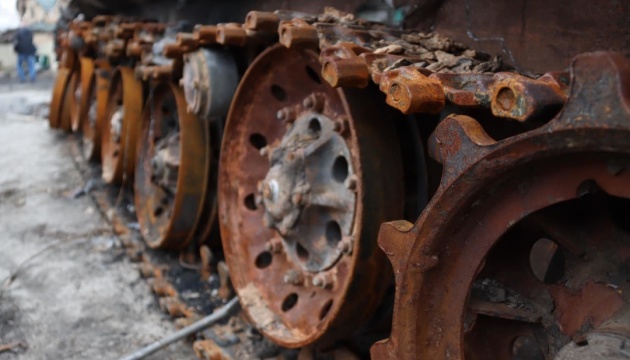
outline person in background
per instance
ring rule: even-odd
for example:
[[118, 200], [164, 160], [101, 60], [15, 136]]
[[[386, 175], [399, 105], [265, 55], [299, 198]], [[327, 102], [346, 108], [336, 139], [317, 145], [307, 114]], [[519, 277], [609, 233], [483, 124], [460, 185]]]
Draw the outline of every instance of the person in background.
[[35, 64], [36, 60], [35, 56], [36, 52], [36, 48], [33, 42], [33, 32], [22, 23], [16, 33], [15, 38], [14, 50], [17, 54], [17, 73], [21, 82], [26, 82], [26, 77], [24, 71], [24, 65], [26, 62], [29, 79], [31, 82], [35, 82], [36, 74]]

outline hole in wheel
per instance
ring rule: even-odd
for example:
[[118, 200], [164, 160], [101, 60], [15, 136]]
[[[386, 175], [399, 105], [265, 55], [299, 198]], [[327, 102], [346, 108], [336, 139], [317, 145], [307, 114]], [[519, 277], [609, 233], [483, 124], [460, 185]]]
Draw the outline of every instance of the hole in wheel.
[[275, 99], [282, 102], [287, 101], [287, 94], [285, 90], [281, 87], [275, 84], [271, 86], [271, 92]]
[[320, 78], [316, 71], [311, 67], [307, 65], [306, 68], [306, 72], [310, 79], [314, 81], [315, 83], [320, 84], [322, 83]]
[[530, 251], [530, 255], [529, 259], [530, 263], [530, 268], [537, 279], [547, 284], [551, 284], [559, 282], [564, 277], [565, 259], [562, 251], [554, 241], [545, 238], [541, 238], [535, 242]]
[[311, 133], [316, 136], [320, 136], [319, 135], [321, 131], [321, 124], [318, 118], [312, 118], [309, 122], [308, 128]]
[[345, 157], [339, 155], [335, 160], [333, 164], [332, 174], [334, 179], [338, 182], [343, 183], [348, 176], [349, 172], [348, 167], [348, 163]]
[[340, 225], [335, 221], [329, 221], [326, 227], [325, 234], [328, 245], [332, 247], [336, 247], [342, 237]]
[[245, 207], [250, 210], [253, 211], [257, 210], [257, 206], [255, 201], [255, 197], [254, 194], [250, 194], [246, 196], [244, 200]]
[[156, 216], [157, 217], [162, 215], [164, 211], [165, 210], [161, 207], [158, 207], [154, 209], [154, 216]]
[[531, 336], [524, 335], [526, 336], [517, 336], [512, 343], [512, 347], [511, 351], [513, 360], [544, 360], [545, 358], [543, 353], [539, 345], [535, 339]]
[[272, 254], [268, 251], [264, 251], [257, 256], [255, 260], [255, 264], [257, 268], [262, 269], [267, 268], [272, 262]]
[[328, 314], [329, 313], [333, 303], [333, 301], [334, 300], [330, 299], [324, 305], [320, 311], [319, 318], [321, 320], [323, 320]]
[[309, 253], [301, 244], [297, 243], [296, 246], [296, 252], [299, 259], [305, 262], [308, 261], [309, 255]]
[[298, 299], [298, 295], [295, 293], [291, 293], [283, 300], [281, 308], [283, 312], [286, 312], [292, 309], [297, 303]]
[[249, 140], [252, 146], [259, 150], [266, 146], [267, 144], [266, 138], [262, 135], [257, 133], [255, 133], [250, 136]]

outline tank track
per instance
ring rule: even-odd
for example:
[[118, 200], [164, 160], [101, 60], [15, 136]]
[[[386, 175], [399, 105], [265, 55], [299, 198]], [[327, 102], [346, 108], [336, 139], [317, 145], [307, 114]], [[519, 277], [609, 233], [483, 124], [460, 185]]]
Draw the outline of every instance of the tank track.
[[[236, 293], [245, 312], [203, 334], [193, 347], [200, 358], [309, 357], [438, 358], [569, 358], [577, 353], [615, 357], [624, 348], [627, 298], [620, 255], [599, 250], [607, 240], [622, 251], [627, 229], [620, 218], [627, 208], [628, 102], [629, 61], [616, 53], [595, 53], [576, 56], [570, 70], [539, 75], [516, 73], [498, 57], [481, 53], [438, 34], [392, 29], [329, 8], [319, 16], [289, 11], [250, 12], [243, 23], [197, 25], [190, 31], [143, 20], [106, 16], [72, 23], [68, 31], [59, 33], [61, 67], [51, 105], [51, 126], [69, 132], [82, 128], [97, 151], [83, 151], [89, 161], [103, 159], [103, 177], [120, 200], [131, 197], [130, 185], [136, 185], [133, 213], [113, 215], [112, 221], [143, 276], [148, 278], [161, 306], [183, 327]], [[608, 232], [604, 236], [587, 227], [588, 240], [568, 229], [562, 204], [571, 202], [579, 209], [598, 208], [593, 216]], [[188, 262], [196, 264], [202, 280], [193, 285], [200, 298], [186, 298], [180, 275]], [[119, 206], [104, 191], [94, 198], [107, 215]], [[134, 223], [134, 213], [140, 218], [139, 234], [122, 224]], [[152, 248], [179, 249], [180, 259]], [[574, 319], [563, 315], [557, 309], [579, 311]], [[589, 299], [604, 297], [599, 306], [589, 306]], [[586, 215], [577, 210], [575, 216], [587, 224]], [[205, 279], [220, 283], [214, 289]]]

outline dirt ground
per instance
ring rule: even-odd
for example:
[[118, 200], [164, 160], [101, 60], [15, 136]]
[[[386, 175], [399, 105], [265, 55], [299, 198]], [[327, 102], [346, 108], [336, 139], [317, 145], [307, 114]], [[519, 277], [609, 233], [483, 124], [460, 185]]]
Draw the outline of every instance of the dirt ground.
[[[0, 84], [0, 360], [21, 359], [115, 359], [176, 330], [167, 316], [161, 313], [155, 298], [135, 267], [125, 256], [119, 241], [89, 196], [75, 196], [83, 181], [71, 157], [70, 142], [61, 134], [49, 129], [46, 121], [52, 78], [43, 78], [36, 84]], [[195, 359], [190, 343], [177, 343], [154, 355], [149, 359]], [[10, 350], [2, 352], [3, 345], [18, 344]]]

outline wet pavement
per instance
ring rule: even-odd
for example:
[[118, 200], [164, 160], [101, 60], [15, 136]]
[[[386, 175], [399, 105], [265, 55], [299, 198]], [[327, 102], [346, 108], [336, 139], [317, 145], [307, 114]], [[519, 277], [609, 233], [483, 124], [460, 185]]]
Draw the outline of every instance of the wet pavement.
[[[74, 198], [84, 182], [72, 159], [71, 142], [62, 134], [48, 129], [47, 116], [51, 82], [43, 80], [35, 84], [0, 84], [0, 360], [17, 359], [114, 359], [175, 331], [172, 321], [160, 311], [156, 300], [134, 266], [125, 256], [119, 241], [89, 195]], [[177, 343], [148, 359], [195, 359], [190, 343]], [[12, 349], [3, 351], [3, 345], [11, 345]]]

